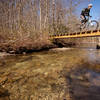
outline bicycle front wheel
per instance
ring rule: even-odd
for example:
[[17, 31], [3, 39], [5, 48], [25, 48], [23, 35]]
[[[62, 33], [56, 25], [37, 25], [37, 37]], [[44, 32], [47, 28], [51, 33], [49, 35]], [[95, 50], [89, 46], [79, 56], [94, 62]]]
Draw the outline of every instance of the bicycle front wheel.
[[88, 30], [94, 31], [92, 30], [98, 30], [99, 26], [99, 24], [96, 20], [92, 20], [89, 24], [88, 26]]

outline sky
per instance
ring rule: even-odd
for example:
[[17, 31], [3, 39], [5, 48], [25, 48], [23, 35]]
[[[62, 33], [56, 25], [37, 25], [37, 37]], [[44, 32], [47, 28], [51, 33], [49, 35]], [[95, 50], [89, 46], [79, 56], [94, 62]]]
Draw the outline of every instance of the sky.
[[91, 11], [92, 17], [93, 15], [95, 19], [96, 19], [100, 18], [100, 0], [93, 0], [93, 2], [91, 2], [93, 5], [93, 9], [92, 7]]
[[80, 14], [82, 9], [87, 7], [89, 3], [92, 3], [93, 4], [93, 8], [91, 10], [90, 15], [93, 17], [91, 18], [96, 20], [100, 19], [100, 0], [92, 0], [91, 2], [87, 3], [85, 3], [81, 4], [81, 5], [78, 9], [78, 14]]

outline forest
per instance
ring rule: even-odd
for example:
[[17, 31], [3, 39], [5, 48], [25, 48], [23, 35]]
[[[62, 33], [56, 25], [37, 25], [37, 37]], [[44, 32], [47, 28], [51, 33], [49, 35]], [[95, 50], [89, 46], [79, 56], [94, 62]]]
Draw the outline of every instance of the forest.
[[76, 12], [77, 12], [77, 9], [82, 3], [92, 1], [90, 0], [5, 0], [0, 0], [0, 41], [0, 51], [4, 51], [12, 53], [15, 51], [19, 51], [24, 49], [33, 50], [39, 50], [42, 48], [47, 48], [51, 46], [53, 44], [49, 40], [48, 38], [50, 34], [54, 33], [58, 33], [74, 32], [76, 29], [76, 24], [79, 23], [80, 18], [79, 17]]

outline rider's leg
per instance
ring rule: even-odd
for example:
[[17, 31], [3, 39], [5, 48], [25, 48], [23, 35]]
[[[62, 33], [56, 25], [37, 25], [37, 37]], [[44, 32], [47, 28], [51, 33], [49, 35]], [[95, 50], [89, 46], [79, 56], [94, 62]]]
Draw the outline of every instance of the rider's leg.
[[85, 15], [84, 17], [84, 22], [86, 23], [88, 21]]
[[86, 17], [83, 15], [81, 15], [81, 23], [83, 23], [81, 24], [86, 23]]

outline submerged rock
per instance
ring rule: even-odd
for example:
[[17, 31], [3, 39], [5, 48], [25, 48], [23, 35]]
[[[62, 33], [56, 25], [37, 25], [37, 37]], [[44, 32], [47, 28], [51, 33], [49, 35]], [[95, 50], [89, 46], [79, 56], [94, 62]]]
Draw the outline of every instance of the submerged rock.
[[11, 54], [4, 52], [0, 52], [0, 58], [6, 56], [11, 55]]
[[0, 86], [0, 100], [10, 100], [9, 97], [10, 94], [7, 92], [9, 91]]

